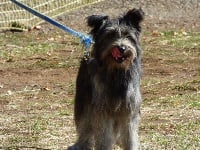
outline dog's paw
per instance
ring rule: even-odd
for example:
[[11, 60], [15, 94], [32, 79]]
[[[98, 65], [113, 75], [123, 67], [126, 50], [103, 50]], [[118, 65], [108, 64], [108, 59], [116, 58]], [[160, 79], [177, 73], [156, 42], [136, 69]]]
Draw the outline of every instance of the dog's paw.
[[92, 150], [92, 147], [87, 145], [82, 146], [84, 145], [75, 144], [67, 148], [67, 150]]
[[78, 144], [75, 144], [67, 148], [67, 150], [89, 150], [87, 149], [82, 146]]
[[76, 145], [75, 145], [68, 147], [67, 150], [81, 150], [81, 147]]

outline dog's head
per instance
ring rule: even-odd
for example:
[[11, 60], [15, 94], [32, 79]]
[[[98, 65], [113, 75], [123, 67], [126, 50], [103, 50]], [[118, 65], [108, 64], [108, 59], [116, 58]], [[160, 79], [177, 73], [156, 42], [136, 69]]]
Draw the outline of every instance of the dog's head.
[[91, 33], [93, 37], [95, 43], [92, 52], [92, 56], [104, 65], [105, 65], [110, 68], [129, 68], [139, 56], [140, 52], [139, 39], [139, 37], [141, 30], [140, 24], [144, 17], [144, 12], [140, 9], [133, 9], [128, 11], [125, 15], [115, 19], [110, 19], [108, 16], [96, 15], [89, 16], [87, 19], [88, 27], [89, 25], [92, 29], [90, 33]]

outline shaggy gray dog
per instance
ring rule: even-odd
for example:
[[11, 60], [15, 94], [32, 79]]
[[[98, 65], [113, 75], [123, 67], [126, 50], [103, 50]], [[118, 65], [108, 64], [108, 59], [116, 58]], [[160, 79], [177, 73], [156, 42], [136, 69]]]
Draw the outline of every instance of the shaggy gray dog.
[[141, 50], [139, 41], [139, 37], [141, 30], [140, 24], [144, 16], [144, 12], [140, 9], [131, 9], [124, 15], [114, 19], [110, 19], [108, 16], [94, 15], [88, 17], [87, 20], [88, 26], [92, 27], [91, 34], [95, 42], [91, 54], [91, 58], [88, 60], [82, 59], [78, 74], [76, 86], [75, 107], [75, 120], [78, 136], [77, 142], [73, 146], [69, 146], [68, 150], [112, 150], [112, 148], [115, 144], [119, 144], [124, 150], [133, 150], [138, 149], [138, 123], [140, 116], [141, 95], [140, 92], [141, 60]]

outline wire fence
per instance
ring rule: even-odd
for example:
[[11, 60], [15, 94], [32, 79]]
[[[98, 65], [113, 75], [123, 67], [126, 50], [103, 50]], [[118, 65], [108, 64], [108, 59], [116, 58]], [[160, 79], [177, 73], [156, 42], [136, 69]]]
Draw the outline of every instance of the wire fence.
[[[39, 18], [33, 15], [19, 7], [10, 1], [8, 0], [0, 0], [0, 30], [9, 29], [13, 29], [26, 30], [30, 29], [44, 21]], [[34, 9], [43, 14], [52, 18], [54, 18], [65, 13], [84, 6], [93, 4], [101, 1], [103, 0], [18, 0], [22, 3]]]

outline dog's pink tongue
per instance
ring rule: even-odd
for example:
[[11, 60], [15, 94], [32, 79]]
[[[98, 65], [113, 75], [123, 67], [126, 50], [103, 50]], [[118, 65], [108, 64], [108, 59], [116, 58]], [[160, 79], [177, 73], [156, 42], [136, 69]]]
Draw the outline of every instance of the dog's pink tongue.
[[118, 59], [118, 58], [122, 57], [120, 50], [116, 47], [112, 49], [112, 55], [117, 61]]

